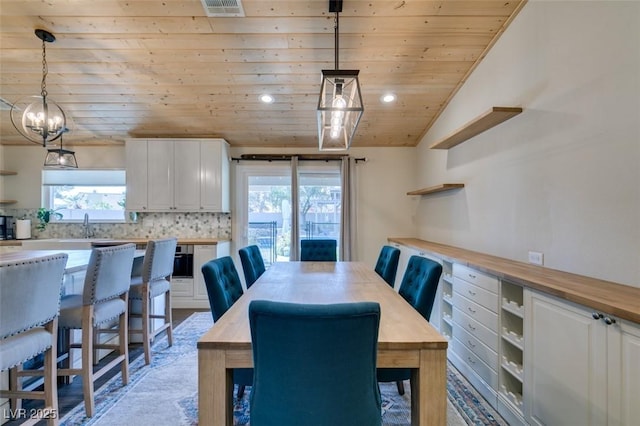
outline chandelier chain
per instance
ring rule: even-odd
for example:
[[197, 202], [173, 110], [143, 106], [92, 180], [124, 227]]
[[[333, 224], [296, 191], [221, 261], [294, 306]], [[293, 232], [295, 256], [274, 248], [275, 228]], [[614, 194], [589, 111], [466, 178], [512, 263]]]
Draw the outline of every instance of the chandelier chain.
[[48, 94], [46, 88], [46, 77], [48, 73], [48, 68], [46, 60], [46, 43], [44, 39], [42, 41], [42, 46], [43, 50], [42, 55], [42, 75], [41, 88], [41, 95], [45, 100], [47, 95]]

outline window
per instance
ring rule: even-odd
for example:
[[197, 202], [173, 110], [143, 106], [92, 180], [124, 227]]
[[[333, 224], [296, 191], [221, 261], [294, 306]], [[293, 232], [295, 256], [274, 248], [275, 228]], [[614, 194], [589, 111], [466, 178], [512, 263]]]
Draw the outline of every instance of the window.
[[126, 193], [125, 170], [43, 170], [42, 178], [43, 186], [43, 203], [46, 208], [52, 209], [63, 216], [54, 218], [53, 221], [62, 222], [75, 222], [82, 221], [87, 213], [92, 222], [125, 222], [125, 201]]

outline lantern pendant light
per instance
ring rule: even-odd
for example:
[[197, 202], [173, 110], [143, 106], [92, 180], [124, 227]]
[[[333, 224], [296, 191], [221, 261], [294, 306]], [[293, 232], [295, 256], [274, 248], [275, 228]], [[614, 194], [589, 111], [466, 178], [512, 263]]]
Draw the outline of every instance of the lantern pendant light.
[[322, 70], [322, 82], [317, 110], [319, 147], [319, 151], [334, 151], [347, 150], [350, 146], [359, 122], [364, 110], [358, 77], [359, 70], [339, 70], [339, 14], [342, 10], [342, 0], [329, 0], [329, 11], [336, 13], [334, 30], [335, 44], [335, 70]]

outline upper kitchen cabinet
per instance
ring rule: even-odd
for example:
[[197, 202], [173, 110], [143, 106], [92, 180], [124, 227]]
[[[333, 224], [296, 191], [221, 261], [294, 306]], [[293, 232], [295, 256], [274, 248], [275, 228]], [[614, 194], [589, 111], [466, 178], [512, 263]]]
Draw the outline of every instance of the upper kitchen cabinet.
[[229, 212], [229, 174], [228, 145], [223, 139], [131, 139], [126, 141], [127, 163], [127, 210], [138, 211], [163, 212]]
[[130, 211], [140, 212], [147, 211], [147, 144], [146, 140], [136, 139], [131, 140], [127, 140], [125, 146], [126, 168], [126, 209]]

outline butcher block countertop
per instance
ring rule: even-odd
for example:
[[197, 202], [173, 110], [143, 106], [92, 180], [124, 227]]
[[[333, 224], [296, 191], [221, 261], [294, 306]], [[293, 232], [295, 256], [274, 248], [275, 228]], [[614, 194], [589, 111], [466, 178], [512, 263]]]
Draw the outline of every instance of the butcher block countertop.
[[449, 261], [459, 263], [524, 286], [556, 296], [635, 323], [640, 323], [640, 288], [561, 271], [464, 249], [446, 245], [413, 238], [388, 238], [388, 241], [426, 252]]
[[[151, 238], [133, 238], [121, 239], [99, 238], [91, 238], [92, 245], [96, 247], [103, 246], [114, 245], [114, 243], [125, 243], [146, 244]], [[230, 241], [229, 239], [219, 238], [178, 238], [178, 244], [207, 245], [215, 245], [222, 242], [226, 242]], [[21, 246], [23, 240], [0, 240], [0, 246]], [[27, 241], [34, 241], [32, 240], [24, 240]]]
[[[178, 244], [205, 245], [215, 245], [221, 242], [229, 241], [228, 239], [212, 238], [178, 238]], [[112, 245], [113, 241], [125, 243], [145, 244], [151, 239], [147, 238], [131, 238], [127, 239], [117, 239], [111, 240], [105, 239], [104, 242], [100, 241], [96, 241], [93, 245], [97, 247], [103, 245]]]

